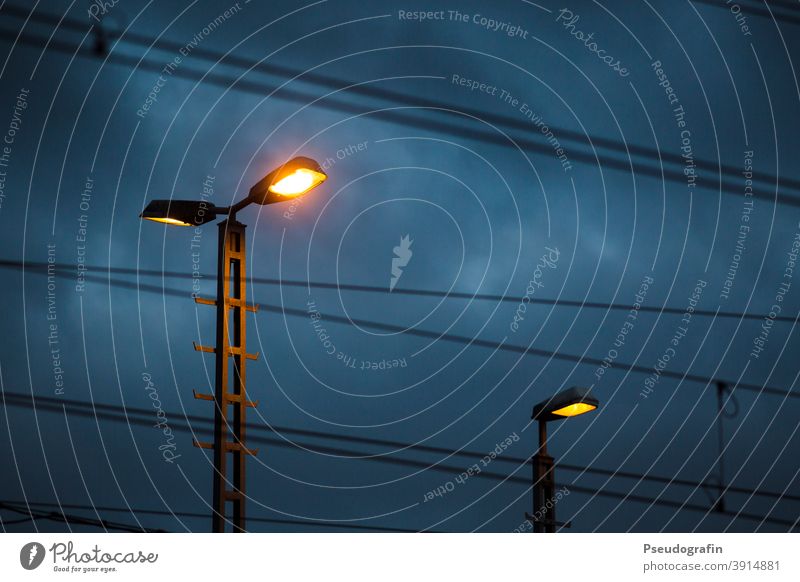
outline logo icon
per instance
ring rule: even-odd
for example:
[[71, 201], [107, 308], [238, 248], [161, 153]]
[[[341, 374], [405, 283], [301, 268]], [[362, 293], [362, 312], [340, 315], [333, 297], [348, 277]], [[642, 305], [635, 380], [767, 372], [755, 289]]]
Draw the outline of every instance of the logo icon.
[[406, 235], [400, 239], [400, 245], [392, 248], [395, 256], [392, 260], [391, 277], [389, 290], [392, 292], [403, 273], [402, 268], [407, 266], [413, 254], [410, 248], [414, 240], [410, 240], [410, 235]]
[[40, 566], [45, 557], [45, 549], [42, 544], [35, 542], [30, 542], [23, 546], [20, 552], [20, 562], [23, 568], [27, 570], [33, 570]]

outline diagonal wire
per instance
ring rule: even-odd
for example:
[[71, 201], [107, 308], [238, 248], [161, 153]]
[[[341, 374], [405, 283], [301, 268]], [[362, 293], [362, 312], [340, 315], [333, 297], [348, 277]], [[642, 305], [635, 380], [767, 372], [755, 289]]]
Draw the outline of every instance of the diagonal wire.
[[[500, 341], [475, 338], [453, 334], [444, 334], [436, 331], [413, 328], [363, 319], [321, 314], [322, 319], [334, 323], [351, 326], [355, 324], [362, 327], [420, 337], [476, 346], [525, 355], [571, 362], [583, 365], [601, 366], [606, 360], [511, 344]], [[784, 397], [800, 398], [799, 392], [762, 385], [743, 383], [736, 383], [723, 379], [666, 370], [659, 371], [660, 376], [675, 379], [703, 384], [710, 384], [720, 382], [736, 386], [736, 391], [745, 391]], [[85, 280], [148, 293], [187, 298], [187, 293], [177, 289], [91, 275], [86, 275]], [[274, 307], [258, 301], [254, 301], [261, 304], [261, 311], [280, 313], [286, 316], [308, 318], [308, 312], [302, 309]], [[616, 361], [614, 368], [649, 375], [653, 373], [653, 368]], [[64, 271], [56, 271], [55, 275], [63, 277], [67, 275]], [[800, 322], [800, 311], [796, 318]]]
[[[338, 77], [311, 71], [303, 71], [278, 64], [265, 62], [200, 47], [193, 47], [192, 55], [211, 64], [224, 64], [283, 78], [297, 79], [308, 84], [326, 89], [340, 90], [353, 84]], [[479, 109], [456, 107], [450, 104], [375, 86], [360, 85], [349, 89], [354, 94], [406, 106], [437, 109], [446, 115], [453, 115], [452, 110], [457, 110], [499, 126], [535, 134], [529, 125], [514, 117], [487, 112]], [[618, 140], [597, 136], [590, 136], [563, 128], [550, 126], [557, 135], [565, 140], [589, 147], [593, 145], [612, 150], [621, 155], [633, 154], [655, 160], [665, 160], [680, 166], [686, 162], [680, 155], [664, 152], [648, 147], [622, 143]], [[114, 32], [108, 32], [106, 37], [148, 49], [152, 48], [172, 53], [178, 52], [183, 48], [183, 44], [165, 39], [158, 39], [128, 30], [124, 35]], [[29, 14], [27, 10], [14, 6], [8, 6], [4, 9], [12, 16], [19, 18], [30, 18], [43, 24], [58, 26], [81, 33], [86, 33], [88, 22], [40, 13]], [[707, 160], [695, 159], [698, 169], [705, 171], [716, 171], [720, 164]], [[752, 176], [758, 181], [774, 185], [776, 176], [756, 171]], [[724, 165], [720, 167], [729, 177], [738, 178], [741, 172], [739, 168]], [[800, 181], [782, 178], [782, 184], [800, 189]]]
[[[795, 25], [800, 24], [800, 17], [797, 13], [797, 5], [795, 2], [793, 11], [789, 3], [781, 2], [769, 0], [773, 10], [772, 14], [767, 8], [751, 3], [743, 3], [738, 4], [742, 12], [766, 18], [770, 20], [774, 17], [776, 21]], [[729, 11], [731, 2], [724, 0], [690, 0], [696, 4], [700, 4], [723, 9]], [[781, 12], [774, 13], [775, 5], [780, 6]]]
[[[273, 447], [294, 449], [299, 448], [323, 454], [370, 460], [391, 464], [459, 474], [463, 471], [461, 467], [440, 464], [432, 465], [423, 461], [395, 457], [365, 456], [360, 452], [345, 448], [306, 443], [292, 443], [284, 440], [252, 433], [279, 432], [329, 440], [340, 440], [362, 444], [390, 446], [422, 452], [462, 456], [473, 460], [483, 458], [484, 454], [472, 451], [453, 451], [445, 448], [399, 442], [389, 440], [360, 437], [281, 427], [268, 427], [250, 424], [248, 428], [250, 441], [268, 444]], [[144, 426], [152, 426], [152, 412], [146, 409], [103, 404], [95, 404], [93, 408], [100, 412], [95, 412], [89, 408], [89, 403], [78, 401], [36, 396], [37, 408], [59, 412], [64, 405], [76, 416], [99, 418], [114, 422], [124, 422]], [[650, 480], [673, 486], [686, 486], [705, 489], [708, 484], [682, 479], [637, 474], [632, 472], [592, 468], [560, 463], [556, 467], [578, 473], [593, 473], [615, 477]], [[173, 421], [173, 430], [185, 430], [202, 434], [213, 434], [212, 428], [198, 428], [192, 424], [210, 424], [211, 418], [167, 412], [169, 418], [185, 418], [187, 422]], [[785, 501], [800, 501], [800, 496], [788, 494], [730, 486], [727, 491], [747, 495], [758, 495]], [[7, 406], [29, 406], [32, 398], [27, 394], [6, 392]], [[502, 474], [483, 471], [477, 475], [488, 479], [501, 480], [508, 478]], [[520, 465], [527, 463], [527, 459], [508, 456], [495, 459]], [[623, 494], [601, 490], [597, 494], [615, 498], [622, 498]], [[529, 483], [528, 479], [512, 476], [509, 480], [518, 483]], [[676, 507], [677, 502], [663, 500], [668, 507]], [[708, 511], [707, 507], [697, 505], [693, 510]], [[596, 493], [592, 488], [577, 488], [588, 493]], [[748, 519], [759, 519], [763, 516], [748, 514]], [[652, 499], [652, 503], [658, 505], [662, 499]], [[790, 525], [783, 522], [773, 522], [779, 525]], [[714, 511], [726, 515], [735, 513]], [[638, 501], [645, 502], [645, 498], [640, 496]]]
[[[339, 528], [347, 530], [404, 533], [416, 533], [418, 530], [380, 526], [373, 526], [354, 524], [338, 524], [314, 521], [257, 517], [248, 516], [248, 522], [255, 522], [288, 525], [298, 525], [307, 527], [330, 528]], [[109, 506], [74, 504], [62, 504], [66, 509], [97, 511], [107, 513], [115, 512], [139, 515], [175, 516], [195, 518], [210, 519], [210, 515], [205, 513], [185, 511], [171, 511], [142, 508], [128, 508]], [[56, 503], [38, 502], [29, 501], [30, 505], [37, 507], [56, 507]], [[11, 521], [3, 521], [4, 524], [21, 523], [35, 519], [41, 519], [38, 517]], [[0, 501], [0, 506], [7, 504], [18, 505], [22, 502], [10, 500]], [[134, 531], [142, 531], [134, 528]]]
[[140, 528], [136, 526], [105, 520], [100, 520], [53, 511], [49, 512], [36, 511], [16, 506], [8, 502], [0, 502], [0, 509], [5, 509], [9, 511], [23, 515], [29, 516], [22, 520], [12, 521], [3, 523], [20, 523], [28, 521], [42, 520], [48, 520], [63, 523], [96, 527], [106, 530], [116, 530], [128, 532], [163, 533], [166, 530], [158, 529]]
[[[464, 126], [462, 112], [505, 127], [511, 127], [528, 135], [537, 136], [531, 127], [513, 118], [414, 97], [379, 88], [369, 88], [367, 96], [379, 96], [410, 108], [433, 111], [458, 118], [457, 122], [443, 122], [412, 114], [402, 109], [373, 111], [370, 116], [384, 121], [431, 131], [439, 131], [473, 140], [503, 146], [512, 145], [504, 137], [483, 130], [474, 130]], [[677, 166], [673, 171], [645, 165], [641, 160], [627, 160], [575, 150], [569, 155], [576, 161], [594, 164], [600, 161], [606, 167], [625, 172], [632, 170], [640, 174], [685, 184], [685, 176], [678, 166], [684, 162], [679, 157], [643, 146], [627, 145], [630, 152], [653, 162], [666, 160]], [[12, 38], [17, 42], [38, 47], [46, 46], [56, 51], [89, 58], [103, 57], [109, 63], [162, 73], [163, 63], [137, 59], [116, 53], [107, 56], [75, 44], [28, 33], [20, 34], [0, 30], [0, 37]], [[314, 84], [343, 88], [342, 81], [321, 75], [298, 71], [277, 65], [268, 65], [243, 58], [207, 50], [195, 49], [192, 54], [229, 64], [235, 63], [273, 74], [300, 76]], [[267, 84], [214, 73], [203, 73], [182, 68], [173, 71], [170, 75], [194, 81], [205, 81], [228, 89], [237, 90], [262, 96], [275, 88]], [[729, 178], [721, 180], [722, 193], [740, 196], [739, 169], [700, 159], [695, 159], [696, 168], [706, 172], [719, 172]], [[626, 147], [616, 140], [594, 136], [586, 136], [577, 132], [551, 126], [556, 135], [581, 146], [593, 144], [623, 154]], [[127, 32], [121, 39], [148, 47], [152, 45], [163, 50], [174, 51], [180, 49], [180, 44]], [[344, 113], [363, 115], [364, 107], [333, 97], [317, 103], [320, 107]], [[800, 197], [778, 194], [777, 199], [764, 190], [757, 188], [752, 197], [800, 207]], [[310, 94], [284, 88], [273, 97], [293, 102], [306, 103], [315, 98]], [[550, 147], [538, 140], [520, 138], [515, 140], [520, 147], [546, 154], [552, 153]], [[782, 189], [800, 192], [800, 181], [781, 176]], [[777, 178], [768, 174], [754, 173], [756, 180], [773, 185], [777, 182]], [[28, 12], [15, 7], [7, 7], [8, 13], [13, 16]], [[70, 25], [84, 32], [87, 24], [70, 21]], [[41, 21], [51, 23], [56, 17], [46, 16]], [[352, 88], [353, 93], [360, 94], [360, 88]]]
[[[388, 296], [405, 295], [427, 297], [442, 297], [450, 299], [483, 300], [519, 304], [519, 296], [491, 294], [487, 293], [448, 292], [439, 290], [396, 288], [390, 293], [387, 287], [366, 285], [254, 277], [250, 276], [248, 283], [281, 286], [382, 294]], [[140, 269], [94, 265], [85, 267], [87, 272], [97, 272], [168, 278], [214, 280], [217, 275], [207, 274], [196, 274], [172, 271]], [[532, 297], [530, 303], [535, 304], [585, 308], [630, 311], [631, 305], [595, 301], [585, 302], [576, 300], [540, 298]], [[63, 265], [49, 265], [44, 262], [20, 261], [0, 259], [0, 267], [18, 270], [46, 271], [49, 267], [57, 271], [73, 273], [74, 268]], [[704, 310], [697, 309], [692, 316], [741, 319], [762, 321], [769, 317], [765, 314]], [[642, 312], [685, 316], [685, 309], [641, 305], [638, 310]], [[787, 316], [775, 316], [772, 321], [784, 323], [794, 323], [795, 319]]]
[[[631, 501], [648, 505], [657, 505], [696, 512], [706, 513], [710, 510], [707, 506], [695, 503], [687, 503], [629, 493], [624, 493], [582, 486], [571, 482], [568, 487], [572, 491], [604, 497]], [[372, 460], [389, 464], [413, 467], [448, 474], [463, 474], [463, 468], [444, 464], [437, 464], [431, 465], [425, 462], [409, 459], [388, 459], [376, 456]], [[743, 512], [736, 512], [717, 510], [715, 515], [769, 523], [774, 525], [787, 526], [792, 530], [798, 526], [791, 520]], [[510, 482], [530, 486], [532, 480], [513, 475], [509, 476], [499, 473], [487, 471], [483, 471], [475, 477], [503, 482]], [[330, 453], [355, 453], [352, 451], [330, 447], [319, 447]], [[259, 441], [258, 436], [250, 440]], [[286, 443], [281, 446], [291, 446]], [[274, 442], [273, 446], [280, 443]]]

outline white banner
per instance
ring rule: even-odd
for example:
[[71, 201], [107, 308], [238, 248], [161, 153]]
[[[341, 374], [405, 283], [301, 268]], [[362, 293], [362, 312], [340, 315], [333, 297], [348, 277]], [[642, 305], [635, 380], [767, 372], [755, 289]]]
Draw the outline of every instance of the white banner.
[[247, 534], [243, 535], [183, 534], [5, 534], [0, 537], [0, 571], [3, 580], [166, 580], [195, 574], [202, 581], [217, 575], [226, 579], [317, 580], [350, 582], [451, 580], [470, 581], [541, 579], [553, 576], [566, 581], [606, 579], [621, 580], [799, 580], [797, 551], [799, 538], [789, 534], [529, 534]]

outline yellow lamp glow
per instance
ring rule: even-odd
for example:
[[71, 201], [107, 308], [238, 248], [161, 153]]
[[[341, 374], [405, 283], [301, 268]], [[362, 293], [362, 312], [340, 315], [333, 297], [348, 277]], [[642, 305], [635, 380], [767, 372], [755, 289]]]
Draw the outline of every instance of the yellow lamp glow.
[[144, 217], [145, 219], [150, 220], [155, 222], [164, 223], [169, 225], [182, 226], [186, 227], [187, 226], [192, 226], [191, 224], [177, 219], [166, 217]]
[[324, 181], [328, 177], [324, 174], [309, 168], [299, 168], [292, 173], [284, 177], [269, 187], [269, 191], [282, 196], [291, 197], [302, 195], [315, 187]]
[[221, 210], [205, 201], [179, 200], [152, 200], [139, 216], [144, 219], [164, 224], [185, 227], [198, 226], [214, 220]]
[[580, 415], [593, 410], [598, 406], [584, 402], [579, 402], [577, 403], [570, 404], [559, 409], [552, 411], [552, 414], [565, 417], [571, 417]]

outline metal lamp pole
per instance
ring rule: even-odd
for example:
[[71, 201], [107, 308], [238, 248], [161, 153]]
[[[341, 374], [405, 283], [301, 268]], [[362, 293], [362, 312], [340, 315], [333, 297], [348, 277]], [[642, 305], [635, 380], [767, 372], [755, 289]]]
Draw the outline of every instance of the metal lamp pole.
[[[219, 225], [219, 239], [216, 301], [195, 297], [197, 303], [216, 306], [216, 347], [194, 345], [197, 351], [216, 353], [215, 394], [212, 396], [195, 392], [195, 398], [215, 401], [214, 443], [194, 441], [193, 445], [214, 450], [214, 463], [212, 513], [212, 532], [224, 532], [226, 523], [230, 520], [234, 532], [245, 532], [246, 468], [246, 455], [256, 455], [258, 450], [246, 448], [246, 411], [248, 407], [254, 407], [258, 404], [247, 399], [246, 388], [246, 361], [258, 359], [258, 354], [248, 354], [246, 350], [246, 312], [257, 312], [258, 306], [246, 304], [246, 248], [245, 225], [236, 220], [234, 213]], [[227, 518], [228, 501], [233, 505], [232, 519]], [[228, 468], [229, 453], [233, 465], [230, 476]]]
[[554, 459], [547, 454], [547, 422], [539, 420], [538, 424], [539, 432], [539, 447], [532, 459], [533, 481], [534, 485], [532, 490], [534, 516], [533, 523], [534, 533], [555, 533], [555, 505], [550, 508], [549, 515], [545, 516], [548, 500], [553, 500], [555, 493]]
[[[258, 404], [247, 399], [246, 382], [246, 361], [258, 359], [258, 354], [248, 354], [246, 348], [246, 312], [256, 312], [258, 307], [246, 303], [246, 226], [236, 219], [236, 213], [252, 203], [263, 205], [289, 200], [306, 193], [328, 178], [316, 161], [298, 156], [270, 173], [251, 188], [247, 197], [230, 207], [218, 207], [201, 202], [180, 200], [157, 200], [150, 203], [141, 214], [142, 218], [171, 225], [196, 226], [215, 220], [219, 216], [228, 216], [219, 226], [217, 269], [217, 300], [195, 297], [197, 303], [216, 307], [216, 346], [193, 345], [196, 351], [215, 354], [215, 391], [213, 395], [194, 392], [195, 398], [215, 402], [213, 443], [192, 441], [196, 447], [213, 450], [214, 468], [212, 494], [212, 532], [226, 532], [226, 523], [231, 523], [234, 532], [246, 532], [246, 456], [257, 454], [257, 450], [246, 448], [246, 410]], [[232, 514], [229, 518], [228, 503], [232, 503]]]
[[531, 522], [535, 533], [555, 533], [557, 526], [571, 527], [571, 523], [560, 523], [556, 521], [555, 506], [555, 473], [554, 460], [547, 452], [547, 423], [580, 415], [598, 408], [600, 402], [590, 394], [590, 390], [578, 387], [574, 387], [563, 391], [536, 405], [533, 409], [532, 418], [538, 421], [539, 447], [531, 459], [533, 484], [532, 490], [533, 500], [533, 515], [526, 513], [526, 519]]

